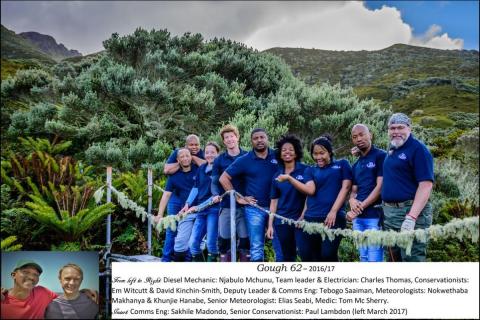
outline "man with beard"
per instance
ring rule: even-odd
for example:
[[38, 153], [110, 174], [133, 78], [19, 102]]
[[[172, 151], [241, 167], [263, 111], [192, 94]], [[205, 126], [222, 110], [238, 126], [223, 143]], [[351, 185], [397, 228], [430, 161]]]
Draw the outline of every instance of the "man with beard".
[[[381, 194], [383, 202], [384, 214], [384, 226], [386, 230], [391, 230], [411, 232], [415, 229], [426, 229], [432, 224], [432, 207], [429, 201], [434, 179], [433, 158], [426, 146], [414, 137], [411, 131], [411, 120], [404, 113], [394, 113], [388, 123], [388, 133], [390, 141], [390, 149], [384, 162], [383, 173], [383, 185]], [[414, 240], [410, 255], [407, 255], [404, 249], [393, 247], [388, 248], [389, 261], [426, 261], [426, 244]]]
[[[351, 210], [347, 214], [347, 220], [353, 221], [353, 230], [361, 231], [372, 230], [380, 230], [382, 217], [383, 213], [381, 209], [376, 207], [382, 202], [380, 196], [383, 179], [383, 165], [386, 154], [386, 152], [372, 145], [372, 136], [367, 126], [363, 124], [357, 124], [353, 126], [351, 134], [352, 141], [360, 153], [360, 157], [354, 164], [352, 168], [353, 174], [353, 178], [352, 189], [349, 202]], [[360, 261], [365, 262], [379, 262], [383, 261], [383, 249], [379, 246], [359, 247]]]
[[[268, 211], [270, 200], [270, 192], [272, 177], [278, 169], [278, 163], [275, 156], [275, 152], [268, 147], [268, 137], [265, 130], [261, 128], [256, 128], [251, 133], [251, 142], [253, 150], [235, 160], [225, 171], [221, 176], [219, 180], [225, 190], [233, 190], [232, 179], [243, 179], [245, 188], [245, 198], [246, 204], [256, 204]], [[265, 231], [268, 215], [257, 208], [247, 205], [245, 208], [245, 214], [250, 242], [251, 262], [258, 262], [264, 260], [264, 251]], [[282, 254], [276, 250], [276, 255]]]

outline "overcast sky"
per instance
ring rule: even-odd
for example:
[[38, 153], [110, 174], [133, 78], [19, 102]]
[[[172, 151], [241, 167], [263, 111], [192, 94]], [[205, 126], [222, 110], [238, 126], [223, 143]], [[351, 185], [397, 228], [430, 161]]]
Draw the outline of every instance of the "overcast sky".
[[168, 29], [172, 35], [180, 35], [186, 32], [201, 33], [206, 40], [216, 37], [224, 37], [241, 42], [260, 50], [276, 47], [297, 47], [333, 50], [379, 50], [396, 43], [403, 43], [445, 49], [478, 49], [478, 1], [459, 2], [407, 1], [396, 4], [391, 1], [367, 2], [288, 2], [284, 1], [252, 2], [210, 2], [204, 1], [182, 2], [74, 1], [61, 2], [35, 1], [1, 1], [1, 20], [3, 25], [16, 32], [35, 31], [50, 35], [70, 49], [75, 49], [86, 55], [103, 49], [102, 42], [116, 32], [122, 35], [131, 34], [138, 26], [148, 30]]

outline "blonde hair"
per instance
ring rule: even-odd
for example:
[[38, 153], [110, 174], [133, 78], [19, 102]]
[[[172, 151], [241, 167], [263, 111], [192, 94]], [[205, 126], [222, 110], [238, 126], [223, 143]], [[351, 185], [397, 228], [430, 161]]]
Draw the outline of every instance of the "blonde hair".
[[61, 279], [61, 275], [64, 269], [66, 268], [70, 268], [74, 269], [78, 272], [80, 273], [82, 281], [83, 279], [83, 272], [81, 268], [76, 264], [72, 263], [69, 263], [65, 265], [59, 270], [59, 279]]
[[236, 137], [239, 138], [240, 138], [240, 135], [237, 127], [233, 125], [229, 124], [228, 124], [221, 128], [220, 135], [223, 141], [224, 137], [222, 136], [226, 133], [233, 132]]

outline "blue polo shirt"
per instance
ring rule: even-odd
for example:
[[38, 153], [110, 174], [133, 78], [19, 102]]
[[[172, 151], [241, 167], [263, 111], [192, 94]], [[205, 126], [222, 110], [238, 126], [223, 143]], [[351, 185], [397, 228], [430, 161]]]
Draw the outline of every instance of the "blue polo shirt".
[[270, 191], [272, 179], [273, 176], [278, 169], [278, 163], [276, 159], [274, 150], [268, 148], [268, 154], [266, 159], [259, 158], [253, 150], [235, 160], [225, 171], [234, 179], [243, 179], [245, 186], [245, 196], [251, 196], [255, 198], [259, 206], [265, 207], [269, 207], [270, 201]]
[[[246, 154], [248, 152], [240, 148], [240, 152], [238, 155], [234, 156], [229, 155], [227, 151], [222, 153], [214, 160], [212, 172], [212, 191], [211, 189], [213, 195], [222, 195], [225, 191], [219, 182], [219, 178], [224, 171], [238, 158]], [[235, 190], [243, 194], [244, 192], [244, 187], [241, 179], [235, 179], [231, 182]], [[222, 208], [230, 208], [230, 201], [228, 196], [222, 200], [221, 205]], [[238, 207], [243, 205], [237, 204]]]
[[[194, 188], [197, 188], [198, 193], [193, 201], [190, 206], [200, 204], [210, 199], [212, 195], [211, 190], [211, 178], [212, 170], [206, 171], [207, 169], [208, 163], [203, 163], [199, 168], [194, 179]], [[219, 207], [219, 204], [216, 204], [211, 207]]]
[[[294, 188], [292, 184], [287, 181], [281, 182], [275, 180], [279, 175], [285, 173], [285, 168], [281, 165], [279, 169], [273, 176], [270, 197], [272, 199], [278, 199], [277, 212], [281, 216], [292, 219], [298, 219], [300, 216], [304, 207], [306, 195]], [[300, 182], [304, 183], [304, 172], [307, 167], [308, 166], [300, 162], [296, 162], [294, 170], [289, 174]], [[281, 223], [281, 219], [275, 219], [275, 224]]]
[[[306, 169], [304, 174], [305, 178], [305, 183], [313, 180], [315, 184], [316, 188], [315, 194], [307, 197], [307, 209], [305, 213], [305, 217], [312, 218], [325, 218], [330, 211], [337, 198], [342, 186], [343, 180], [352, 180], [352, 170], [348, 161], [344, 159], [336, 160], [334, 159], [331, 163], [324, 167], [320, 167], [317, 165]], [[339, 209], [339, 212], [345, 211], [345, 205]]]
[[169, 175], [167, 181], [166, 185], [165, 190], [171, 192], [182, 205], [185, 204], [191, 189], [194, 185], [195, 178], [197, 171], [197, 167], [192, 166], [190, 172], [185, 172], [179, 169], [175, 174]]
[[[177, 147], [171, 154], [168, 158], [166, 162], [168, 164], [176, 163], [177, 161], [177, 154], [179, 149]], [[204, 159], [204, 154], [203, 150], [201, 150], [194, 156], [200, 157], [198, 158]], [[191, 164], [196, 166], [196, 164], [192, 162], [193, 163]]]
[[[370, 194], [376, 186], [376, 179], [383, 176], [383, 163], [387, 153], [383, 150], [379, 149], [372, 145], [371, 150], [365, 156], [361, 156], [354, 164], [352, 167], [353, 177], [353, 185], [357, 185], [358, 189], [356, 199], [363, 202]], [[357, 218], [380, 218], [382, 213], [381, 208], [374, 208], [375, 205], [379, 205], [381, 202], [381, 196], [375, 203], [364, 209], [362, 213]]]
[[399, 149], [391, 149], [385, 159], [383, 169], [382, 199], [386, 202], [401, 202], [414, 199], [420, 181], [434, 181], [434, 177], [433, 158], [430, 152], [424, 144], [419, 141], [411, 134], [406, 142]]

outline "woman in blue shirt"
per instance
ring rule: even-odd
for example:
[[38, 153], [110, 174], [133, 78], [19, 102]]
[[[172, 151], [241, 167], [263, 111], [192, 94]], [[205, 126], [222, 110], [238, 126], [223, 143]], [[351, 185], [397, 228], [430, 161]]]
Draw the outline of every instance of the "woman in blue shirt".
[[[291, 183], [287, 182], [290, 179], [295, 179], [302, 182], [304, 181], [304, 172], [307, 166], [301, 162], [303, 155], [303, 149], [302, 144], [299, 138], [293, 135], [286, 135], [276, 142], [276, 157], [279, 164], [279, 169], [273, 176], [270, 195], [271, 199], [270, 206], [270, 212], [279, 214], [283, 217], [296, 220], [301, 216], [303, 209], [306, 196], [301, 192], [295, 189]], [[302, 231], [292, 225], [283, 222], [278, 218], [270, 217], [267, 232], [267, 237], [273, 239], [274, 235], [278, 238], [283, 256], [283, 261], [288, 262], [296, 261], [297, 252], [296, 247], [295, 234]], [[276, 178], [283, 176], [287, 181], [281, 182]]]
[[[219, 207], [220, 196], [212, 196], [211, 189], [211, 178], [213, 163], [215, 159], [219, 154], [220, 148], [216, 142], [208, 142], [204, 152], [207, 163], [201, 165], [198, 170], [195, 178], [195, 182], [194, 186], [191, 190], [185, 206], [182, 211], [189, 215], [196, 215], [195, 219], [189, 240], [189, 246], [193, 261], [200, 262], [204, 260], [200, 247], [200, 244], [206, 232], [207, 235], [207, 243], [208, 256], [207, 261], [212, 262], [217, 261], [219, 253], [217, 244], [218, 232], [218, 222], [220, 206]], [[215, 204], [202, 210], [202, 207], [213, 201]]]
[[[155, 218], [155, 222], [158, 223], [163, 218], [165, 210], [173, 193], [180, 203], [185, 203], [190, 191], [193, 186], [197, 168], [192, 165], [192, 157], [190, 151], [185, 148], [180, 148], [177, 153], [177, 158], [180, 168], [181, 169], [168, 177], [165, 190], [160, 201], [158, 214]], [[166, 231], [166, 236], [163, 251], [164, 257], [162, 257], [162, 261], [171, 261], [172, 257], [165, 257], [168, 253], [167, 248], [173, 247], [170, 243], [175, 242], [173, 255], [173, 261], [185, 261], [189, 255], [188, 248], [180, 248], [177, 246], [176, 239], [177, 234], [188, 224], [185, 224], [185, 220], [181, 220], [176, 233], [168, 228]], [[174, 215], [179, 213], [169, 211], [167, 215]]]
[[[321, 136], [313, 141], [310, 151], [316, 165], [305, 170], [305, 184], [297, 180], [289, 179], [293, 186], [302, 192], [308, 195], [302, 218], [307, 222], [323, 223], [330, 228], [345, 228], [346, 223], [345, 216], [345, 203], [352, 184], [352, 174], [351, 167], [348, 161], [344, 159], [336, 160], [334, 158], [332, 142], [330, 136]], [[320, 234], [308, 234], [303, 231], [297, 239], [297, 244], [302, 261], [314, 261], [333, 262], [338, 261], [338, 249], [341, 241], [341, 237], [336, 237], [332, 242], [327, 238], [323, 241]]]

